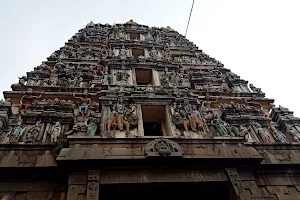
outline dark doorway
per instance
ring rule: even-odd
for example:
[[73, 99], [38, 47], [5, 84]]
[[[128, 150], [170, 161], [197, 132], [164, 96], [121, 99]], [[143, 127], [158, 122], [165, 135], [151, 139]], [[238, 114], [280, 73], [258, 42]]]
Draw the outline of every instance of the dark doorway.
[[100, 193], [101, 199], [120, 200], [128, 199], [135, 200], [166, 200], [170, 199], [175, 200], [193, 200], [197, 199], [210, 200], [230, 200], [229, 195], [229, 188], [227, 182], [216, 182], [194, 183], [173, 183], [152, 183], [130, 184], [119, 184], [105, 185], [101, 185]]
[[166, 116], [165, 113], [165, 107], [163, 106], [147, 106], [143, 105], [142, 108], [143, 123], [144, 131], [144, 136], [166, 136], [167, 134], [166, 128], [165, 125]]
[[130, 33], [130, 39], [133, 40], [140, 40], [140, 34], [138, 33]]
[[144, 136], [163, 136], [162, 127], [161, 122], [145, 122], [143, 123], [144, 129]]
[[152, 86], [152, 70], [150, 69], [135, 69], [136, 77], [137, 86], [138, 85], [146, 85], [151, 84]]
[[137, 48], [133, 48], [132, 51], [132, 57], [133, 55], [136, 59], [138, 56], [144, 56], [144, 49]]

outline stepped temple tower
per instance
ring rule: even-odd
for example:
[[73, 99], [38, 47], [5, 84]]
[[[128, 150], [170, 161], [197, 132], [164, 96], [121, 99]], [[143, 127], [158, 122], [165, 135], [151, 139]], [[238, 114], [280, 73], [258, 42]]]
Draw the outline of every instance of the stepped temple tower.
[[0, 200], [46, 200], [157, 199], [264, 200], [300, 200], [300, 118], [294, 117], [293, 112], [281, 106], [275, 108], [273, 99], [266, 98], [264, 92], [228, 69], [219, 61], [206, 54], [195, 45], [170, 27], [162, 28], [144, 26], [131, 20], [124, 24], [96, 24], [91, 22], [78, 32], [62, 47], [54, 52], [44, 61], [25, 75], [19, 74], [19, 82], [11, 85], [12, 91], [4, 91], [4, 100], [0, 100], [0, 131], [1, 135], [0, 168]]

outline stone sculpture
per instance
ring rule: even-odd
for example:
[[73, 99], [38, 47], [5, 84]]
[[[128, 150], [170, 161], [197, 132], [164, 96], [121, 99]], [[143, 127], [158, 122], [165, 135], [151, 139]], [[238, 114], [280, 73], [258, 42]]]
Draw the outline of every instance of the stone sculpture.
[[92, 116], [88, 116], [90, 117], [87, 117], [86, 121], [87, 131], [86, 135], [89, 136], [95, 136], [97, 129], [97, 124], [98, 122], [96, 118]]
[[190, 105], [188, 99], [184, 99], [183, 105], [179, 104], [178, 103], [177, 105], [175, 101], [173, 105], [174, 112], [172, 118], [173, 123], [179, 128], [184, 128], [185, 131], [189, 131], [190, 128], [192, 132], [193, 131], [195, 132], [199, 131], [203, 131], [203, 123], [200, 118], [200, 113], [194, 108]]
[[37, 141], [37, 137], [38, 137], [41, 131], [41, 126], [42, 126], [40, 121], [37, 121], [35, 125], [27, 131], [26, 138], [26, 143], [35, 143]]
[[79, 113], [80, 115], [84, 114], [84, 115], [88, 113], [88, 109], [91, 102], [91, 100], [88, 96], [88, 91], [89, 90], [85, 89], [83, 95], [83, 97], [76, 97], [74, 92], [73, 97], [80, 100]]
[[50, 137], [50, 141], [53, 143], [57, 142], [57, 140], [60, 136], [61, 132], [61, 126], [59, 121], [57, 121], [52, 128], [51, 132], [48, 134], [52, 135]]
[[40, 99], [42, 96], [44, 92], [42, 92], [39, 96], [35, 96], [33, 95], [33, 91], [30, 87], [25, 94], [25, 95], [22, 96], [20, 100], [19, 109], [20, 111], [24, 109], [26, 111], [28, 111], [30, 108], [32, 104], [36, 99]]
[[114, 106], [111, 101], [110, 103], [111, 107], [111, 111], [113, 115], [113, 117], [107, 121], [107, 129], [108, 131], [119, 129], [117, 130], [123, 131], [125, 125], [125, 129], [128, 133], [130, 130], [130, 125], [134, 125], [133, 126], [137, 125], [137, 118], [134, 107], [132, 105], [128, 107], [127, 109], [123, 103], [123, 98], [122, 96], [118, 96], [116, 104]]

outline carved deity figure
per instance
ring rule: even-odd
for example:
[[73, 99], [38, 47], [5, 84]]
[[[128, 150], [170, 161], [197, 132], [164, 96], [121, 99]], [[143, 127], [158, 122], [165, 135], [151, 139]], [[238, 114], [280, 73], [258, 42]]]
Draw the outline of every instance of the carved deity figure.
[[107, 130], [110, 131], [111, 131], [111, 127], [114, 131], [117, 127], [120, 131], [123, 131], [124, 130], [124, 126], [125, 124], [125, 129], [128, 133], [130, 130], [130, 125], [137, 125], [137, 117], [135, 109], [135, 107], [131, 105], [127, 109], [123, 103], [123, 98], [122, 96], [118, 96], [117, 103], [114, 105], [112, 105], [112, 102], [110, 102], [111, 106], [111, 111], [113, 115], [113, 117], [107, 121]]
[[201, 106], [201, 110], [203, 114], [203, 116], [205, 120], [208, 124], [211, 124], [212, 120], [217, 119], [218, 117], [215, 111], [211, 106], [212, 101], [209, 101], [209, 96], [206, 101], [205, 99], [204, 101], [203, 101]]
[[50, 133], [51, 136], [50, 139], [51, 137], [50, 141], [54, 143], [58, 141], [56, 140], [60, 137], [61, 131], [61, 126], [59, 121], [57, 121], [52, 128], [51, 132]]
[[214, 120], [213, 119], [212, 124], [215, 128], [219, 134], [221, 136], [228, 137], [232, 136], [233, 137], [235, 136], [234, 132], [234, 127], [230, 126], [227, 122], [224, 121], [219, 118]]
[[122, 85], [127, 85], [128, 83], [128, 79], [130, 76], [126, 71], [124, 65], [122, 65], [122, 67], [121, 71], [119, 71], [115, 74], [117, 79], [117, 83], [115, 84]]
[[179, 104], [178, 106], [175, 101], [173, 105], [174, 111], [174, 113], [172, 117], [172, 120], [175, 125], [180, 128], [183, 126], [183, 127], [185, 131], [189, 131], [189, 128], [194, 132], [201, 130], [203, 131], [203, 123], [200, 118], [200, 114], [197, 110], [197, 108], [191, 106], [189, 103], [188, 99], [184, 99], [183, 105]]
[[278, 130], [273, 126], [271, 126], [271, 130], [275, 138], [278, 142], [285, 143], [287, 142], [286, 136], [280, 131]]
[[248, 128], [244, 125], [240, 125], [238, 133], [238, 136], [243, 137], [245, 137], [250, 129], [251, 128]]
[[152, 42], [153, 42], [153, 38], [151, 34], [151, 33], [148, 32], [144, 37], [145, 37], [145, 41]]
[[19, 84], [21, 85], [25, 85], [27, 81], [27, 77], [25, 76], [21, 76], [23, 77], [19, 77]]
[[267, 131], [257, 122], [254, 122], [254, 127], [256, 134], [258, 134], [262, 139], [264, 143], [269, 143], [271, 142], [271, 138]]
[[153, 45], [151, 52], [150, 50], [150, 54], [151, 58], [157, 59], [158, 57], [158, 53], [154, 46]]
[[87, 131], [86, 135], [89, 136], [95, 136], [97, 129], [97, 124], [98, 122], [96, 118], [92, 116], [88, 116], [90, 117], [87, 117], [86, 121]]
[[175, 72], [169, 72], [167, 67], [166, 67], [163, 74], [161, 75], [160, 80], [161, 86], [166, 87], [171, 87], [176, 86], [177, 82], [177, 76]]
[[91, 100], [88, 96], [88, 91], [89, 90], [85, 89], [83, 95], [83, 97], [76, 97], [74, 92], [74, 95], [73, 93], [74, 98], [79, 99], [80, 99], [81, 105], [79, 107], [79, 113], [80, 115], [85, 114], [87, 114], [89, 106], [91, 102]]
[[33, 126], [35, 127], [30, 128], [27, 133], [26, 138], [26, 142], [29, 143], [35, 143], [37, 139], [37, 137], [38, 137], [41, 130], [41, 126], [42, 126], [40, 121], [37, 121], [35, 125]]
[[34, 101], [35, 100], [41, 98], [44, 92], [42, 92], [39, 96], [35, 96], [31, 93], [33, 93], [33, 91], [30, 87], [26, 92], [26, 94], [21, 97], [19, 107], [20, 110], [25, 109], [25, 111], [28, 111], [29, 110], [31, 106]]
[[179, 78], [178, 82], [178, 86], [181, 87], [189, 87], [190, 85], [190, 84], [187, 77], [185, 76], [187, 75], [179, 74], [178, 77]]
[[21, 137], [26, 129], [26, 127], [23, 128], [23, 124], [22, 121], [19, 121], [17, 124], [17, 125], [14, 129], [11, 135], [10, 136], [9, 141], [12, 142], [18, 142], [20, 137]]
[[287, 134], [288, 132], [293, 138], [296, 142], [300, 142], [300, 134], [295, 130], [294, 129], [291, 125], [287, 125], [286, 130], [287, 130]]
[[119, 52], [119, 55], [121, 59], [126, 59], [127, 55], [128, 57], [128, 51], [129, 53], [128, 49], [126, 49], [124, 45], [123, 45]]
[[109, 76], [107, 71], [106, 70], [102, 76], [101, 84], [102, 83], [104, 85], [108, 85], [109, 83]]
[[257, 101], [256, 100], [255, 96], [254, 96], [250, 99], [245, 99], [245, 102], [250, 106], [251, 106], [259, 112], [261, 116], [265, 116], [265, 113], [264, 113], [262, 105]]

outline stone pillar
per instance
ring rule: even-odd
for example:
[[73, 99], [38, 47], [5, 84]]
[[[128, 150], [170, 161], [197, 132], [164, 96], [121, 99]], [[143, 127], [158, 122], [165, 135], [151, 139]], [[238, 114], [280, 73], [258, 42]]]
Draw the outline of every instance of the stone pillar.
[[130, 76], [132, 77], [130, 77], [132, 81], [131, 85], [137, 85], [136, 78], [136, 73], [135, 69], [132, 69], [131, 72]]
[[100, 171], [96, 170], [98, 171], [89, 171], [88, 174], [87, 192], [87, 200], [98, 200], [99, 198], [99, 181]]
[[152, 73], [153, 85], [155, 86], [159, 86], [160, 85], [159, 74], [156, 69], [152, 69]]
[[136, 106], [137, 110], [138, 122], [138, 136], [144, 136], [143, 121], [142, 113], [142, 109], [140, 104], [137, 104]]
[[[87, 177], [86, 173], [72, 173], [69, 177], [68, 182], [68, 186], [67, 199], [65, 200], [76, 200], [80, 198], [81, 199], [86, 196], [87, 184], [86, 175]], [[77, 197], [80, 196], [79, 198]]]
[[242, 182], [240, 178], [236, 169], [234, 168], [228, 168], [224, 169], [226, 170], [230, 183], [232, 187], [231, 186], [230, 197], [233, 199], [240, 199], [240, 194], [244, 193], [244, 187], [242, 186]]

